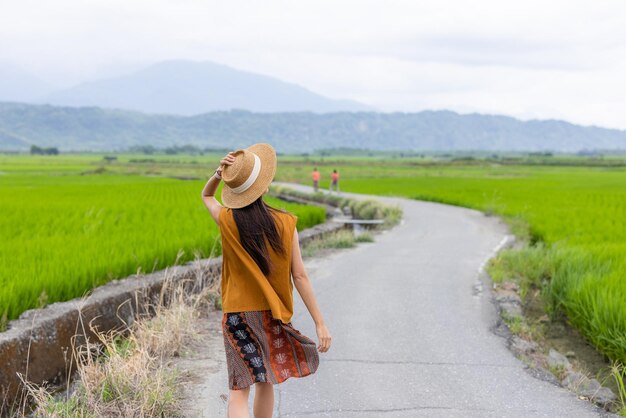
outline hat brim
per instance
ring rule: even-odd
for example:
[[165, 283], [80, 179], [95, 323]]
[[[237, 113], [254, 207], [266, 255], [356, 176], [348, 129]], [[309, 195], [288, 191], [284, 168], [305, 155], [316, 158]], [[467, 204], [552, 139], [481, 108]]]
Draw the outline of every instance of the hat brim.
[[265, 192], [272, 182], [274, 178], [276, 170], [276, 155], [275, 151], [271, 145], [263, 143], [259, 143], [251, 146], [245, 149], [259, 156], [261, 164], [261, 170], [255, 182], [248, 189], [241, 193], [234, 193], [231, 188], [224, 184], [221, 195], [222, 202], [226, 207], [233, 208], [241, 208], [247, 206], [255, 201]]

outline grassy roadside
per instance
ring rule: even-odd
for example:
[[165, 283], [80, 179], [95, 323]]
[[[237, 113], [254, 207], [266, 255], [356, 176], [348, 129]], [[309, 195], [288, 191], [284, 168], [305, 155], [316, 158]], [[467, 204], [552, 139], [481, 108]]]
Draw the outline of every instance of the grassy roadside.
[[[487, 263], [486, 270], [498, 289], [510, 289], [514, 287], [522, 300], [523, 316], [511, 316], [502, 311], [502, 318], [512, 333], [527, 341], [537, 344], [541, 352], [546, 353], [555, 348], [568, 354], [575, 370], [598, 380], [601, 384], [610, 388], [616, 393], [618, 398], [611, 408], [614, 412], [626, 417], [626, 368], [620, 360], [611, 360], [605, 355], [586, 342], [584, 337], [577, 330], [576, 325], [565, 313], [554, 287], [559, 284], [555, 277], [569, 277], [588, 273], [591, 268], [596, 275], [606, 274], [610, 271], [601, 264], [594, 264], [593, 259], [588, 254], [557, 244], [547, 245], [541, 240], [533, 240], [529, 225], [520, 219], [504, 218], [518, 238], [516, 247], [502, 250]], [[545, 366], [560, 382], [565, 376], [564, 369]]]
[[[180, 417], [180, 401], [182, 393], [181, 377], [179, 371], [169, 366], [172, 359], [184, 355], [185, 347], [197, 337], [196, 320], [202, 310], [213, 308], [217, 293], [217, 282], [197, 294], [188, 294], [185, 290], [186, 283], [169, 279], [165, 283], [157, 301], [150, 304], [145, 311], [153, 311], [153, 316], [140, 317], [123, 329], [104, 333], [91, 329], [98, 335], [98, 340], [79, 347], [72, 347], [69, 354], [77, 369], [71, 382], [59, 394], [58, 389], [25, 382], [25, 393], [19, 409], [12, 411], [11, 416], [20, 418], [28, 416], [59, 418], [80, 417]], [[78, 325], [84, 329], [91, 326], [82, 322]]]

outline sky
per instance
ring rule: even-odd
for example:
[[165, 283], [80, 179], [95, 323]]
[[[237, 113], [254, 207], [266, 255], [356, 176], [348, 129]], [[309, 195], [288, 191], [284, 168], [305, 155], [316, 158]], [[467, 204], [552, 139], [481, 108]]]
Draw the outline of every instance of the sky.
[[447, 109], [463, 113], [505, 114], [524, 119], [562, 119], [581, 124], [626, 129], [626, 1], [496, 0], [449, 1], [357, 0], [223, 1], [159, 0], [0, 0], [0, 63], [17, 66], [56, 86], [66, 86], [97, 78], [123, 74], [166, 59], [208, 60], [292, 82], [329, 97], [357, 100], [383, 112]]

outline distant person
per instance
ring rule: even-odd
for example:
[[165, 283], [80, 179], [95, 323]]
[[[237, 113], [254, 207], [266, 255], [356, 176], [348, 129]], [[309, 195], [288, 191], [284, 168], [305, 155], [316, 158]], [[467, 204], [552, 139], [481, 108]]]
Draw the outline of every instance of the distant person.
[[[251, 386], [255, 385], [254, 418], [271, 417], [274, 409], [274, 386], [290, 378], [300, 378], [315, 373], [319, 364], [319, 353], [327, 352], [331, 344], [331, 336], [317, 303], [312, 286], [302, 260], [295, 216], [288, 212], [270, 207], [263, 199], [274, 177], [276, 168], [276, 153], [269, 144], [256, 144], [247, 148], [228, 153], [220, 162], [219, 166], [202, 190], [202, 199], [221, 232], [222, 252], [221, 292], [222, 300], [222, 332], [224, 341], [229, 390], [228, 417], [249, 417], [248, 400]], [[292, 323], [293, 309], [292, 285], [296, 288], [315, 323], [319, 345], [297, 330]], [[222, 178], [224, 182], [221, 197], [223, 207], [214, 196]]]
[[319, 190], [319, 183], [321, 176], [320, 172], [318, 171], [317, 167], [315, 167], [312, 173], [313, 187], [315, 192], [318, 192]]
[[330, 191], [332, 192], [333, 190], [338, 193], [339, 193], [339, 187], [338, 183], [339, 179], [339, 174], [335, 168], [331, 174], [331, 182]]

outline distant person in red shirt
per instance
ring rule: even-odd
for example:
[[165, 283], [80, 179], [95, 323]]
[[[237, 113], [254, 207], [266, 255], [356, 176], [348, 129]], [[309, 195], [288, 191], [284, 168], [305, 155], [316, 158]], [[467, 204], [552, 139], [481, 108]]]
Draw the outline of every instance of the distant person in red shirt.
[[317, 168], [314, 168], [312, 175], [313, 185], [314, 191], [317, 192], [319, 191], [319, 183], [321, 176], [321, 175]]
[[338, 184], [339, 178], [339, 174], [335, 168], [331, 174], [331, 183], [330, 190], [332, 193], [333, 189], [338, 193], [339, 193], [339, 188]]

